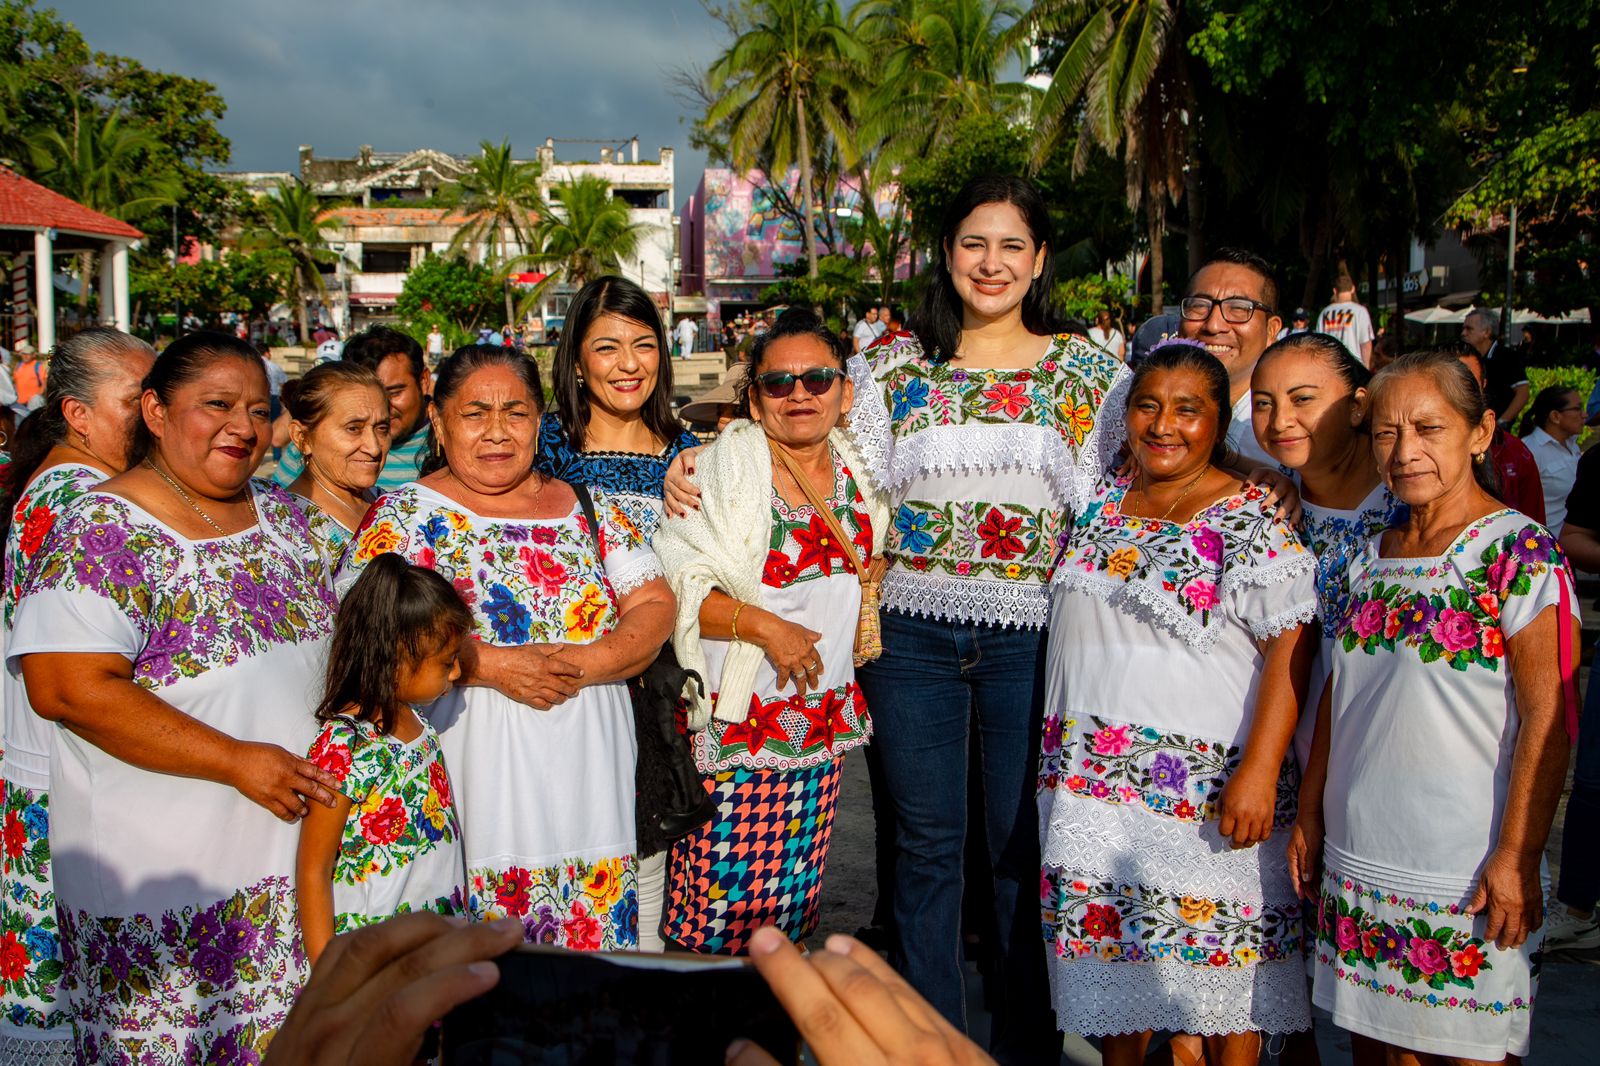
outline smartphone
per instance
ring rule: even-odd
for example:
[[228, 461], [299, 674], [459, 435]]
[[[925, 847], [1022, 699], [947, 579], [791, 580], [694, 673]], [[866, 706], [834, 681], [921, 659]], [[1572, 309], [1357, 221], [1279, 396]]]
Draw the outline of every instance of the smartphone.
[[675, 953], [664, 954], [579, 952], [526, 944], [499, 958], [500, 982], [484, 995], [451, 1011], [443, 1021], [440, 1035], [443, 1066], [653, 1066], [721, 1064], [728, 1046], [738, 1038], [750, 1039], [786, 1066], [799, 1064], [800, 1034], [759, 974], [746, 959]]

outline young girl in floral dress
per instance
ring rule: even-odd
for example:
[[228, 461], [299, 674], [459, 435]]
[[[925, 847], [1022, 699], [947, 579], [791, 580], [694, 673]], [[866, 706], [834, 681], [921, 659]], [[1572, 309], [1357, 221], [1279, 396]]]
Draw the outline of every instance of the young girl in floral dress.
[[329, 663], [326, 694], [315, 715], [325, 724], [308, 757], [341, 782], [334, 808], [318, 807], [303, 820], [296, 872], [301, 925], [307, 954], [315, 962], [333, 935], [415, 909], [460, 910], [466, 881], [460, 828], [437, 732], [413, 707], [434, 703], [460, 675], [459, 649], [472, 624], [470, 613], [448, 581], [433, 572], [387, 554], [374, 559], [340, 607]]

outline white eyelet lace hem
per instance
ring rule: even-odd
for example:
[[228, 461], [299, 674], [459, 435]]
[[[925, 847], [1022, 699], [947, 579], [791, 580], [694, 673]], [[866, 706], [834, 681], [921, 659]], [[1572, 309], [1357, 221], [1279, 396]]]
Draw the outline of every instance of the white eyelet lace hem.
[[1233, 849], [1214, 821], [1196, 825], [1152, 816], [1131, 805], [1107, 803], [1058, 791], [1044, 799], [1045, 835], [1042, 865], [1071, 873], [1075, 877], [1144, 885], [1169, 893], [1229, 901], [1258, 908], [1294, 900], [1297, 894], [1284, 857], [1287, 838], [1281, 829], [1255, 848]]
[[[0, 1064], [7, 1066], [73, 1066], [76, 1058], [71, 1030], [53, 1030], [47, 1031], [22, 1030], [8, 1026], [0, 1034]], [[18, 1035], [25, 1032], [29, 1035]]]
[[997, 582], [984, 579], [949, 577], [896, 568], [889, 571], [881, 585], [881, 604], [885, 609], [938, 620], [967, 623], [980, 623], [1041, 629], [1049, 623], [1050, 603], [1048, 588], [1039, 584], [1016, 582]]
[[663, 572], [659, 564], [652, 560], [638, 563], [630, 567], [617, 576], [609, 577], [612, 588], [618, 596], [624, 596], [636, 590], [649, 581], [663, 576]]
[[1211, 967], [1170, 960], [1130, 962], [1088, 958], [1051, 958], [1048, 962], [1058, 1029], [1085, 1035], [1111, 1035], [1156, 1030], [1212, 1035], [1253, 1031], [1283, 1033], [1307, 1030], [1311, 1023], [1304, 968], [1299, 958], [1268, 962], [1249, 967]]

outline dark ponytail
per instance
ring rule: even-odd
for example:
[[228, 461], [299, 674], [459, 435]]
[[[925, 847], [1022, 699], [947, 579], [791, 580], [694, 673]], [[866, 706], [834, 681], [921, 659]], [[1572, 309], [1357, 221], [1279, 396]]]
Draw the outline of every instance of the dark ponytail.
[[451, 584], [435, 571], [410, 564], [396, 553], [383, 553], [372, 559], [340, 605], [329, 655], [324, 696], [314, 714], [322, 722], [355, 708], [354, 717], [374, 724], [384, 736], [393, 732], [398, 673], [466, 636], [473, 624], [471, 613]]

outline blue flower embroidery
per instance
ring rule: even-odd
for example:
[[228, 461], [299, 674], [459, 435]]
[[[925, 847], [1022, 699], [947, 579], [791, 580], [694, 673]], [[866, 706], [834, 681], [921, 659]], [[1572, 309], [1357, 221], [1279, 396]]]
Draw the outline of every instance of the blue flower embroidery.
[[905, 418], [912, 409], [926, 406], [929, 388], [926, 382], [917, 378], [913, 378], [891, 392], [892, 409], [892, 419], [897, 420]]
[[924, 553], [932, 547], [934, 539], [926, 529], [929, 517], [926, 513], [916, 511], [902, 503], [896, 514], [894, 525], [899, 536], [902, 548], [913, 553]]
[[500, 583], [493, 583], [490, 587], [490, 595], [482, 604], [483, 611], [497, 640], [512, 645], [525, 643], [529, 637], [531, 626], [531, 615], [527, 608], [516, 600], [511, 589]]

